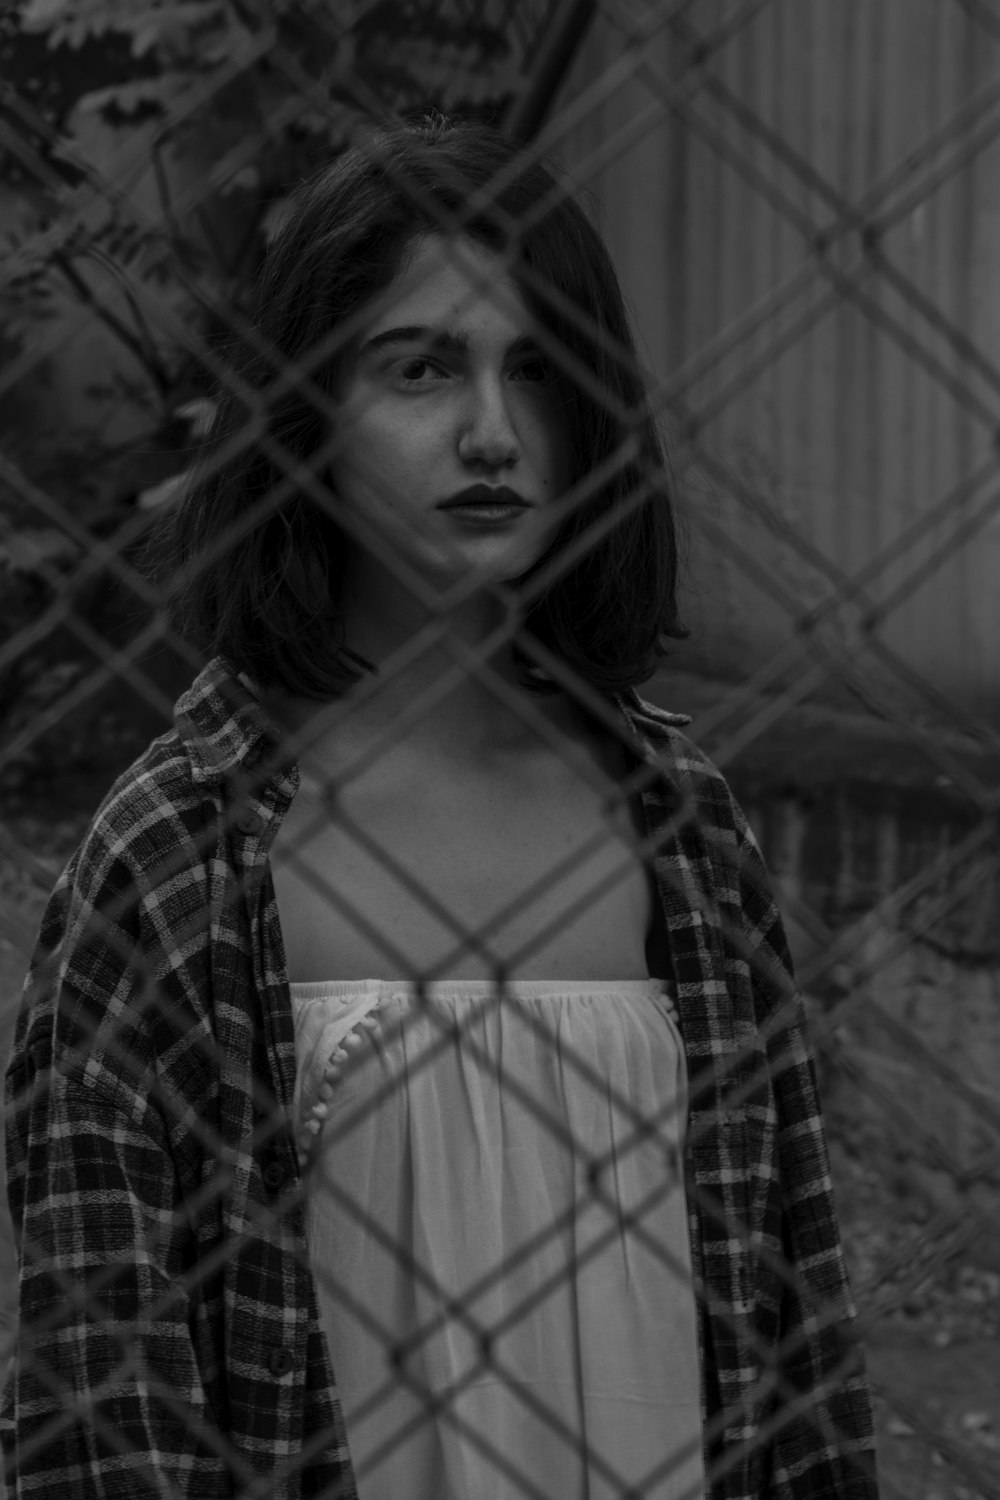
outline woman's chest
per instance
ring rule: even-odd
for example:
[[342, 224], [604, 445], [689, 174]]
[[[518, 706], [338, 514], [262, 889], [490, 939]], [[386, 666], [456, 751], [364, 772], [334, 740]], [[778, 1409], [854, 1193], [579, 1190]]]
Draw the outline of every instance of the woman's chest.
[[439, 978], [489, 978], [500, 969], [511, 978], [640, 979], [649, 975], [646, 947], [653, 917], [650, 881], [637, 848], [639, 831], [631, 808], [609, 813], [600, 796], [579, 777], [484, 791], [481, 785], [427, 781], [421, 788], [362, 786], [332, 803], [301, 793], [276, 839], [271, 861], [290, 979], [300, 981], [432, 974]]

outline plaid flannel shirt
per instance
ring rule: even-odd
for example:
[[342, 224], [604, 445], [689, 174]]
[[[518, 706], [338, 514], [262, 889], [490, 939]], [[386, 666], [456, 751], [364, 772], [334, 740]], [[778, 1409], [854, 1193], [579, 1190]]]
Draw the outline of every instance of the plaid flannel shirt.
[[[342, 1416], [307, 1257], [301, 1184], [290, 1115], [295, 1073], [294, 1028], [267, 848], [298, 787], [297, 766], [281, 757], [277, 730], [242, 679], [217, 658], [178, 702], [174, 725], [113, 788], [56, 887], [44, 917], [7, 1075], [8, 1188], [21, 1261], [19, 1347], [5, 1394], [2, 1428], [12, 1494], [139, 1500], [152, 1495], [270, 1497], [355, 1496]], [[721, 775], [679, 731], [681, 720], [628, 695], [617, 700], [647, 784], [641, 796], [671, 953], [690, 1081], [687, 1166], [694, 1276], [699, 1312], [705, 1450], [711, 1500], [873, 1500], [875, 1488], [871, 1417], [838, 1235], [813, 1073], [780, 921], [757, 848]]]

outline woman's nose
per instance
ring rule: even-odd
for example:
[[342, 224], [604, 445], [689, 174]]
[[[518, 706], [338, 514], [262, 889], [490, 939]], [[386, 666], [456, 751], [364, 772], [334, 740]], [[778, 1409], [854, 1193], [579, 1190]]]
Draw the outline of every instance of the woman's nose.
[[466, 463], [479, 463], [489, 467], [510, 467], [520, 458], [521, 444], [509, 410], [504, 387], [501, 381], [488, 380], [477, 384], [470, 392], [470, 398], [458, 444], [459, 457]]

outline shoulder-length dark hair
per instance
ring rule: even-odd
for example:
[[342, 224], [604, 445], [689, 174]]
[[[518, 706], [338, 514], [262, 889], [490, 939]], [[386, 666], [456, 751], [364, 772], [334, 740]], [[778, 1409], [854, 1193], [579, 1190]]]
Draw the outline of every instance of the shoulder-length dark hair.
[[560, 367], [579, 499], [525, 587], [525, 630], [603, 693], [646, 681], [671, 637], [685, 636], [676, 609], [677, 545], [668, 476], [615, 271], [601, 237], [565, 187], [523, 147], [487, 126], [438, 118], [393, 128], [340, 155], [298, 194], [268, 249], [255, 288], [248, 333], [225, 352], [229, 368], [211, 441], [159, 542], [173, 576], [169, 609], [176, 628], [209, 654], [221, 653], [263, 686], [277, 685], [308, 699], [330, 700], [365, 673], [344, 637], [338, 607], [350, 543], [336, 523], [335, 495], [326, 506], [310, 476], [320, 479], [335, 406], [338, 360], [360, 311], [391, 285], [414, 241], [429, 233], [458, 231], [504, 256]]

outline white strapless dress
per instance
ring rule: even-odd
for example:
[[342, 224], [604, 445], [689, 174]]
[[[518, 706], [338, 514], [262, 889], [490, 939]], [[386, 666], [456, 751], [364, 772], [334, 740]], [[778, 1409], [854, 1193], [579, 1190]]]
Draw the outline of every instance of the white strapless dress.
[[370, 980], [292, 985], [298, 1071], [296, 1103], [307, 1170], [307, 1238], [361, 1500], [701, 1500], [704, 1494], [697, 1332], [683, 1174], [687, 1071], [669, 988], [662, 980], [582, 983], [530, 982], [448, 981], [427, 986]]

